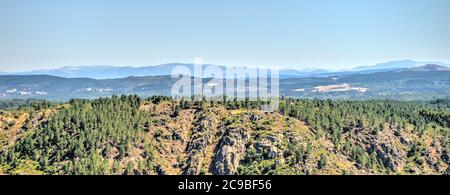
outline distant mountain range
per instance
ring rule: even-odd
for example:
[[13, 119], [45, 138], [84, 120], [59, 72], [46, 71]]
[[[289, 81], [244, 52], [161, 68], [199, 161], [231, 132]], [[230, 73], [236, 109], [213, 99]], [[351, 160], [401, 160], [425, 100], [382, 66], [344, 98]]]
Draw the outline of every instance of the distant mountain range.
[[[355, 71], [344, 74], [340, 72], [326, 76], [312, 76], [308, 77], [298, 76], [280, 78], [280, 95], [303, 98], [358, 99], [405, 99], [412, 100], [423, 99], [446, 98], [450, 97], [450, 68], [441, 65], [429, 64], [428, 65], [369, 73], [361, 71]], [[171, 88], [177, 80], [166, 75], [162, 76], [144, 76], [138, 77], [134, 76], [121, 78], [109, 79], [75, 78], [69, 78], [46, 75], [0, 75], [0, 99], [26, 99], [33, 98], [63, 101], [74, 98], [90, 98], [105, 97], [117, 94], [136, 94], [141, 96], [162, 95], [170, 95]], [[206, 78], [202, 80], [205, 84], [211, 80]]]
[[[22, 72], [12, 72], [8, 73], [4, 72], [0, 72], [0, 75], [48, 75], [69, 78], [81, 78], [106, 79], [123, 78], [133, 76], [139, 77], [144, 76], [160, 76], [171, 75], [172, 70], [176, 67], [181, 65], [188, 68], [192, 73], [194, 69], [194, 64], [169, 63], [171, 64], [166, 64], [154, 66], [135, 67], [125, 66], [120, 67], [114, 66], [87, 66], [65, 67], [56, 69], [42, 70], [37, 70]], [[345, 75], [359, 73], [367, 73], [384, 72], [393, 70], [397, 70], [405, 68], [410, 68], [427, 64], [433, 64], [450, 67], [450, 65], [438, 62], [417, 62], [409, 60], [403, 60], [401, 61], [395, 61], [377, 64], [372, 66], [361, 66], [348, 70], [330, 71], [332, 70], [314, 69], [306, 69], [302, 70], [284, 69], [280, 70], [280, 78], [284, 78], [303, 77], [301, 78], [316, 76], [323, 77], [335, 75]], [[204, 67], [210, 66], [219, 68], [225, 73], [226, 66], [218, 65], [204, 65]]]
[[407, 69], [407, 70], [412, 71], [450, 71], [450, 68], [446, 66], [439, 65], [433, 64], [427, 64], [427, 65], [415, 67]]
[[182, 64], [176, 63], [171, 64], [166, 64], [155, 66], [135, 67], [125, 66], [121, 67], [113, 66], [102, 65], [98, 66], [87, 66], [65, 67], [60, 68], [56, 69], [44, 70], [36, 70], [24, 72], [20, 72], [10, 73], [8, 74], [15, 75], [48, 75], [69, 78], [84, 78], [103, 79], [122, 78], [132, 76], [153, 76], [170, 75], [172, 70], [177, 66], [182, 65], [187, 66], [193, 69], [193, 65]]
[[428, 64], [433, 64], [447, 66], [446, 64], [438, 62], [418, 62], [410, 60], [402, 60], [400, 61], [393, 61], [389, 62], [381, 63], [371, 66], [359, 66], [355, 68], [351, 69], [354, 71], [359, 71], [378, 70], [384, 70], [395, 69], [410, 68], [418, 66], [420, 66]]

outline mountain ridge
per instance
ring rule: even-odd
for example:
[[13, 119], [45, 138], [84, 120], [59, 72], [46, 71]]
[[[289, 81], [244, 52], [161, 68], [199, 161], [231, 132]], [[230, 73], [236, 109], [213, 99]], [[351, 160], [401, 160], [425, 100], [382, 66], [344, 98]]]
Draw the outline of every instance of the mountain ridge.
[[407, 69], [409, 71], [450, 71], [450, 68], [446, 66], [439, 65], [433, 64], [425, 64], [427, 65], [419, 66]]
[[[47, 75], [58, 76], [68, 78], [82, 78], [105, 79], [123, 78], [130, 76], [154, 76], [171, 75], [172, 70], [177, 66], [186, 66], [192, 73], [194, 68], [194, 64], [184, 63], [168, 63], [152, 66], [139, 66], [141, 67], [127, 66], [96, 65], [88, 66], [69, 66], [53, 69], [34, 70], [21, 72], [0, 72], [0, 75]], [[306, 68], [301, 70], [289, 69], [279, 69], [280, 78], [301, 77], [322, 76], [341, 75], [345, 74], [366, 73], [383, 72], [415, 67], [420, 65], [433, 64], [450, 67], [448, 64], [438, 62], [434, 63], [430, 62], [417, 62], [410, 60], [403, 60], [399, 61], [393, 61], [384, 63], [380, 63], [372, 66], [359, 66], [352, 69], [344, 70], [337, 70], [315, 69]], [[202, 67], [213, 67], [220, 68], [224, 73], [227, 66], [221, 65], [206, 64]], [[249, 68], [253, 67], [240, 66], [236, 67]]]
[[[429, 65], [421, 68], [404, 69], [384, 72], [348, 74], [325, 76], [301, 77], [292, 77], [280, 78], [279, 83], [280, 95], [302, 98], [337, 99], [370, 99], [374, 98], [389, 99], [406, 99], [411, 100], [424, 99], [445, 98], [450, 97], [450, 72], [444, 67], [436, 65]], [[0, 75], [0, 99], [26, 99], [33, 98], [63, 101], [73, 98], [89, 98], [87, 99], [109, 96], [116, 94], [136, 94], [145, 97], [155, 95], [163, 95], [170, 96], [172, 87], [178, 79], [167, 76], [142, 76], [140, 77], [132, 76], [114, 79], [69, 78], [46, 75]], [[202, 78], [203, 85], [208, 85], [210, 78]]]
[[449, 67], [450, 65], [440, 62], [423, 62], [408, 60], [400, 60], [396, 61], [392, 61], [381, 63], [375, 64], [377, 65], [367, 66], [359, 66], [352, 69], [352, 71], [358, 71], [377, 70], [381, 70], [398, 69], [411, 68], [419, 66], [421, 66], [429, 64], [435, 64], [437, 65]]

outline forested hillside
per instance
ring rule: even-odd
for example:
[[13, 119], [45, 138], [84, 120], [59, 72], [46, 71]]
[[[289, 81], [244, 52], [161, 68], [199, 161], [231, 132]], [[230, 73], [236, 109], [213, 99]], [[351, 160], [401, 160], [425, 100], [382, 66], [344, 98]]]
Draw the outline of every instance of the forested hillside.
[[114, 96], [92, 100], [75, 99], [61, 104], [35, 101], [27, 103], [21, 102], [16, 106], [11, 106], [11, 102], [5, 103], [0, 114], [0, 174], [40, 174], [61, 175], [112, 174], [116, 175], [179, 174], [194, 175], [211, 174], [340, 174], [450, 174], [450, 100], [437, 100], [433, 102], [380, 100], [352, 101], [282, 99], [279, 112], [267, 113], [260, 111], [261, 102], [235, 101], [196, 101], [176, 100], [160, 96], [143, 99], [137, 96]]

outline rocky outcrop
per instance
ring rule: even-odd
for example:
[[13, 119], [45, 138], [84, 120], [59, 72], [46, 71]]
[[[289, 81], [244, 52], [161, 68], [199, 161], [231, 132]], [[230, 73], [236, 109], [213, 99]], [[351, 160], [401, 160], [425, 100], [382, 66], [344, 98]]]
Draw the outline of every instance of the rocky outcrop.
[[196, 175], [200, 174], [202, 168], [201, 166], [203, 161], [207, 154], [206, 151], [208, 146], [211, 144], [213, 135], [214, 121], [213, 119], [207, 116], [202, 113], [198, 118], [197, 122], [194, 129], [192, 131], [192, 135], [189, 142], [186, 150], [188, 158], [187, 159], [186, 166], [184, 174], [187, 175]]
[[406, 152], [400, 149], [389, 144], [383, 143], [375, 145], [374, 144], [375, 150], [375, 151], [379, 159], [381, 159], [385, 166], [390, 169], [394, 171], [398, 171], [400, 167], [402, 167], [404, 163], [404, 161], [406, 157]]
[[245, 143], [249, 136], [248, 134], [248, 130], [244, 128], [240, 127], [228, 127], [218, 145], [216, 154], [212, 163], [211, 168], [211, 173], [218, 175], [231, 175], [236, 174], [237, 168], [239, 167], [239, 163], [243, 156], [245, 152], [246, 146], [245, 148]]
[[[367, 155], [368, 154], [375, 153], [377, 158], [384, 166], [392, 171], [396, 172], [400, 170], [404, 167], [407, 156], [406, 145], [410, 143], [408, 139], [402, 136], [401, 132], [396, 130], [390, 129], [386, 129], [376, 135], [366, 132], [360, 128], [356, 128], [351, 133], [351, 139], [355, 140], [355, 144], [363, 146]], [[358, 168], [364, 168], [361, 164]]]
[[278, 157], [279, 153], [279, 149], [272, 144], [274, 143], [268, 140], [264, 140], [264, 141], [255, 142], [253, 145], [257, 153], [263, 154], [265, 159], [274, 159]]

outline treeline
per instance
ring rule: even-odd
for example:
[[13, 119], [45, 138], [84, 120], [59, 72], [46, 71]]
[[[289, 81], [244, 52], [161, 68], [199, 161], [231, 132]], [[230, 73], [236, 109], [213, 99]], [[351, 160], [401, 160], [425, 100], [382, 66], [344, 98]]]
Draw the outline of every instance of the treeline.
[[37, 110], [45, 108], [49, 108], [59, 104], [58, 103], [45, 100], [33, 99], [25, 99], [27, 100], [21, 99], [15, 99], [11, 100], [1, 100], [0, 103], [0, 109], [18, 109], [31, 108]]

